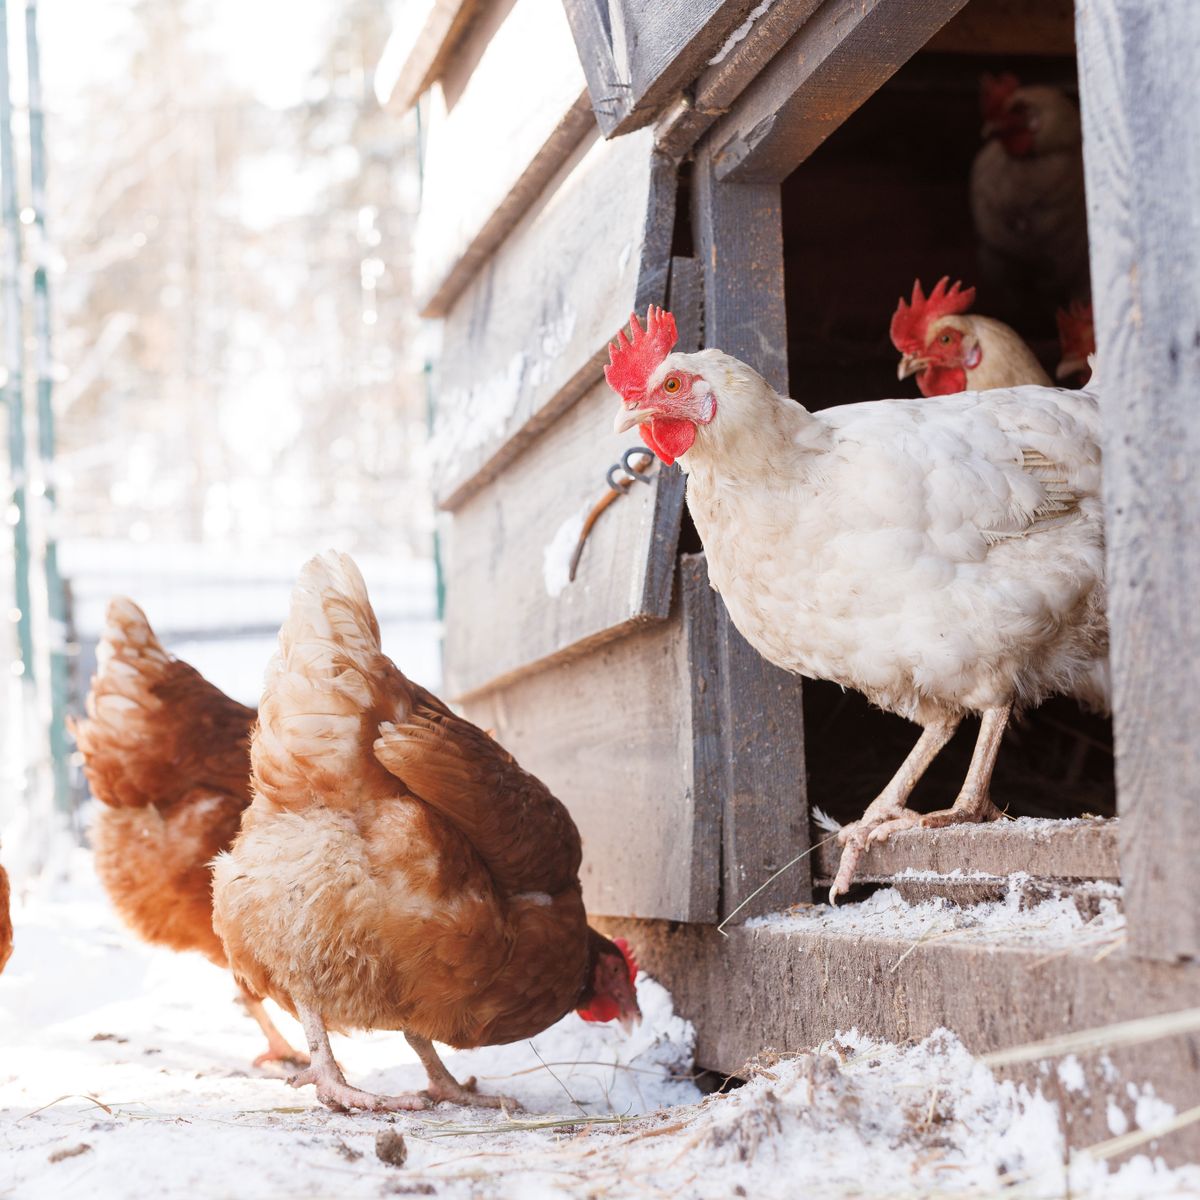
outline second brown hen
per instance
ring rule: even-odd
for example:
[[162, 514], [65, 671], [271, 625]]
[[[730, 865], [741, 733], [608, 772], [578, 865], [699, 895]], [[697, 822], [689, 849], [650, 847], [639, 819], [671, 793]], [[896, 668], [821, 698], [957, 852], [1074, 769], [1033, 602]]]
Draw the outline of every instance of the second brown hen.
[[[101, 802], [92, 833], [97, 874], [121, 918], [145, 941], [180, 951], [197, 950], [223, 969], [229, 964], [212, 924], [212, 859], [232, 843], [250, 799], [249, 745], [256, 712], [230, 698], [162, 646], [141, 609], [129, 599], [117, 598], [110, 602], [95, 675], [86, 702], [87, 718], [76, 723], [74, 731], [91, 791]], [[243, 1002], [268, 1039], [268, 1050], [254, 1062], [307, 1060], [291, 1048], [268, 1017], [259, 996], [242, 987]]]

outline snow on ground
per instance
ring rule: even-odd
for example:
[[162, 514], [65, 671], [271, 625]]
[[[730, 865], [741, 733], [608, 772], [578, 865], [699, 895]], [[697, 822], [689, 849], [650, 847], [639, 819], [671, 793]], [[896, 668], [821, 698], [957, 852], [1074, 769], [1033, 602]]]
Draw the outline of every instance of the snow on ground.
[[[0, 983], [0, 1196], [41, 1200], [85, 1194], [98, 1200], [161, 1195], [209, 1198], [444, 1196], [449, 1198], [658, 1197], [704, 1200], [733, 1197], [1106, 1197], [1200, 1196], [1200, 1169], [1169, 1172], [1141, 1156], [1110, 1175], [1103, 1164], [1076, 1154], [1067, 1186], [1057, 1111], [1050, 1101], [996, 1078], [945, 1031], [912, 1046], [883, 1045], [850, 1031], [810, 1054], [782, 1060], [764, 1054], [744, 1088], [703, 1098], [691, 1080], [692, 1031], [657, 983], [638, 980], [645, 1021], [633, 1037], [570, 1016], [529, 1043], [448, 1055], [450, 1069], [521, 1102], [524, 1112], [505, 1115], [443, 1106], [425, 1113], [382, 1116], [333, 1114], [319, 1107], [310, 1089], [298, 1091], [248, 1063], [261, 1047], [258, 1030], [232, 1002], [231, 980], [204, 960], [145, 947], [121, 929], [85, 865], [74, 864], [75, 882], [32, 893], [16, 910], [16, 952]], [[335, 1050], [351, 1081], [384, 1091], [419, 1087], [422, 1073], [399, 1034], [335, 1039]], [[376, 1156], [376, 1134], [388, 1129], [403, 1134], [408, 1162], [395, 1167]], [[1149, 1092], [1135, 1119], [1159, 1121], [1171, 1112]], [[298, 1044], [299, 1028], [281, 1016], [285, 1031]]]

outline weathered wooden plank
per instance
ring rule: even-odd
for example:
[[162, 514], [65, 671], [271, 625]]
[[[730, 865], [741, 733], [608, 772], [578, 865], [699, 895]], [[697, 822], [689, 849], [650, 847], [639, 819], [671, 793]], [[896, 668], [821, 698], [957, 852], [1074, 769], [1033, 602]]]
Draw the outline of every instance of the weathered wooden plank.
[[411, 0], [399, 10], [397, 21], [377, 68], [377, 90], [381, 102], [408, 109], [436, 78], [449, 51], [482, 5], [482, 0]]
[[522, 451], [538, 434], [601, 379], [607, 344], [634, 309], [665, 301], [675, 192], [675, 166], [654, 152], [650, 130], [608, 143], [598, 141], [580, 148], [459, 297], [448, 314], [443, 331], [444, 350], [435, 378], [438, 423], [434, 440], [435, 488], [440, 505], [453, 510]]
[[682, 480], [678, 472], [649, 468], [650, 485], [635, 482], [597, 518], [584, 546], [574, 581], [568, 581], [568, 563], [583, 523], [594, 506], [610, 492], [605, 472], [639, 441], [636, 432], [614, 435], [611, 421], [619, 406], [604, 382], [594, 387], [485, 488], [473, 495], [455, 512], [446, 547], [445, 567], [447, 588], [445, 663], [448, 694], [458, 697], [500, 683], [567, 651], [577, 653], [647, 621], [668, 617], [682, 504]]
[[967, 0], [827, 0], [786, 45], [769, 67], [746, 89], [732, 112], [711, 130], [712, 158], [718, 179], [745, 182], [781, 182], [963, 6]]
[[697, 789], [719, 798], [722, 840], [722, 918], [736, 914], [739, 921], [778, 908], [811, 887], [809, 861], [802, 857], [785, 878], [749, 898], [786, 863], [808, 849], [808, 821], [804, 786], [803, 717], [798, 680], [764, 661], [735, 630], [719, 597], [709, 584], [705, 556], [687, 555], [681, 561], [682, 599], [689, 640]]
[[[1051, 953], [1041, 948], [1014, 948], [999, 934], [985, 943], [889, 938], [818, 930], [789, 932], [764, 927], [730, 928], [724, 938], [712, 927], [602, 918], [600, 928], [630, 939], [645, 970], [670, 989], [679, 1012], [696, 1025], [698, 1064], [721, 1073], [736, 1074], [765, 1047], [783, 1053], [804, 1051], [850, 1028], [896, 1042], [925, 1037], [940, 1027], [952, 1029], [976, 1054], [1005, 1049], [1054, 1035], [1193, 1007], [1200, 984], [1200, 967], [1171, 965], [1136, 959], [1119, 948], [1100, 958], [1093, 943]], [[1089, 1085], [1075, 1099], [1088, 1101], [1070, 1112], [1076, 1147], [1107, 1138], [1106, 1103], [1113, 1068], [1139, 1087], [1151, 1081], [1157, 1095], [1183, 1110], [1200, 1103], [1196, 1064], [1200, 1056], [1200, 1038], [1184, 1036], [1108, 1053], [1109, 1067], [1093, 1054], [1081, 1058]], [[1178, 1135], [1161, 1143], [1161, 1152], [1177, 1160], [1200, 1151], [1200, 1139]], [[1127, 1104], [1123, 1081], [1110, 1091], [1119, 1107]]]
[[582, 875], [585, 901], [590, 913], [628, 913], [682, 921], [714, 921], [718, 914], [721, 800], [713, 789], [696, 788], [693, 761], [697, 732], [693, 729], [688, 666], [689, 641], [678, 604], [673, 618], [495, 690], [473, 696], [462, 707], [471, 719], [493, 730], [496, 737], [567, 804], [581, 830], [584, 852]]
[[990, 55], [1071, 56], [1075, 52], [1073, 0], [972, 0], [965, 8], [932, 37], [925, 49], [939, 53]]
[[715, 178], [711, 158], [701, 153], [695, 164], [693, 179], [693, 226], [705, 284], [705, 345], [719, 348], [754, 366], [776, 389], [787, 392], [787, 340], [780, 190], [777, 185], [745, 185], [722, 183]]
[[756, 0], [661, 0], [654, 4], [631, 3], [626, 0], [564, 0], [585, 70], [598, 123], [606, 138], [627, 133], [648, 123], [699, 74], [711, 59], [725, 58], [744, 37], [760, 5]]
[[[465, 45], [461, 54], [474, 65], [466, 78], [432, 90], [420, 212], [414, 238], [413, 287], [423, 316], [440, 317], [490, 253], [495, 249], [585, 136], [593, 123], [583, 75], [560, 0], [518, 0], [495, 31], [483, 22], [466, 40], [479, 39], [482, 48]], [[536, 71], [526, 66], [536, 60]]]
[[820, 5], [821, 0], [777, 0], [768, 7], [756, 6], [738, 31], [742, 36], [720, 56], [714, 56], [687, 93], [663, 112], [656, 127], [656, 137], [660, 150], [675, 158], [682, 158], [715, 120], [728, 112], [737, 98]]
[[1167, 0], [1150, 6], [1133, 0], [1078, 0], [1076, 9], [1093, 290], [1105, 439], [1105, 489], [1116, 760], [1122, 858], [1131, 943], [1143, 955], [1167, 959], [1200, 957], [1200, 904], [1196, 902], [1195, 865], [1200, 857], [1200, 610], [1195, 599], [1200, 580], [1200, 419], [1200, 234], [1196, 199], [1200, 189], [1200, 8], [1188, 0]]
[[[903, 873], [929, 873], [946, 876], [958, 871], [993, 877], [1006, 877], [1018, 872], [1051, 879], [1089, 879], [1119, 881], [1118, 820], [1098, 818], [1067, 820], [1024, 818], [1012, 821], [903, 831], [866, 849], [855, 876], [859, 882], [889, 882]], [[828, 842], [817, 851], [815, 873], [821, 880], [832, 880], [842, 851], [834, 842]]]

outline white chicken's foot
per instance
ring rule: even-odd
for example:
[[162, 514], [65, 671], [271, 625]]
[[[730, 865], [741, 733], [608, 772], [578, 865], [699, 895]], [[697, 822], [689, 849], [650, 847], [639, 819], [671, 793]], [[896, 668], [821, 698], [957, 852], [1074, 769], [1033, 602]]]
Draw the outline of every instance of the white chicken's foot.
[[838, 833], [837, 840], [843, 847], [837, 874], [829, 891], [829, 903], [835, 904], [838, 896], [848, 891], [858, 865], [874, 831], [908, 820], [907, 802], [920, 779], [941, 750], [952, 737], [959, 723], [956, 717], [925, 726], [915, 746], [881, 794], [869, 806], [860, 820], [847, 825]]
[[310, 1057], [303, 1052], [295, 1050], [282, 1035], [266, 1011], [261, 999], [240, 984], [240, 1001], [247, 1012], [257, 1023], [267, 1039], [268, 1049], [253, 1060], [253, 1066], [260, 1067], [268, 1063], [277, 1062], [287, 1063], [297, 1067], [309, 1066]]
[[[936, 828], [959, 823], [973, 823], [994, 820], [1001, 815], [990, 800], [990, 781], [1012, 706], [1011, 702], [984, 711], [969, 770], [960, 793], [951, 808], [923, 815], [911, 812], [903, 806], [915, 785], [915, 778], [904, 794], [904, 801], [897, 807], [888, 792], [906, 772], [929, 731], [925, 732], [897, 777], [868, 809], [862, 820], [844, 828], [838, 836], [845, 845], [836, 878], [830, 890], [830, 904], [848, 889], [858, 864], [868, 845], [885, 841], [893, 833], [912, 827]], [[922, 773], [950, 737], [946, 736], [928, 755], [920, 769]]]
[[514, 1110], [521, 1108], [517, 1102], [507, 1097], [477, 1093], [475, 1077], [471, 1077], [464, 1083], [459, 1083], [443, 1064], [431, 1041], [406, 1031], [405, 1037], [420, 1059], [426, 1070], [429, 1083], [425, 1093], [433, 1103], [445, 1101], [466, 1106], [492, 1107]]
[[374, 1094], [348, 1085], [344, 1075], [333, 1056], [323, 1020], [317, 1011], [297, 1002], [297, 1009], [310, 1047], [311, 1065], [288, 1080], [291, 1087], [299, 1087], [314, 1084], [319, 1101], [335, 1111], [344, 1112], [356, 1109], [375, 1112], [386, 1111], [414, 1111], [430, 1108], [430, 1099], [422, 1093], [405, 1093], [390, 1096]]

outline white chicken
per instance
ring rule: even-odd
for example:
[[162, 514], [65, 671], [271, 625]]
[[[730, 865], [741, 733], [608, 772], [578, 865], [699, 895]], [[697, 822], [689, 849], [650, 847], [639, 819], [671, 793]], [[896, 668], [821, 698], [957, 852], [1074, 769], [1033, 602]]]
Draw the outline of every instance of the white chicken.
[[[1109, 701], [1098, 407], [1093, 394], [1035, 386], [848, 405], [812, 413], [776, 393], [753, 369], [719, 350], [671, 354], [677, 335], [671, 314], [651, 308], [645, 332], [632, 317], [632, 342], [619, 333], [605, 376], [623, 400], [617, 431], [640, 425], [645, 441], [666, 464], [678, 459], [688, 475], [687, 502], [707, 555], [709, 576], [741, 634], [769, 661], [788, 670], [856, 689], [880, 707], [922, 726], [915, 748], [860, 820], [842, 830], [843, 855], [830, 900], [846, 891], [865, 846], [905, 827], [994, 819], [989, 782], [1010, 714], [1060, 692], [1103, 710]], [[981, 727], [966, 780], [951, 808], [922, 817], [907, 810], [907, 801], [921, 776], [967, 714], [980, 714]]]

